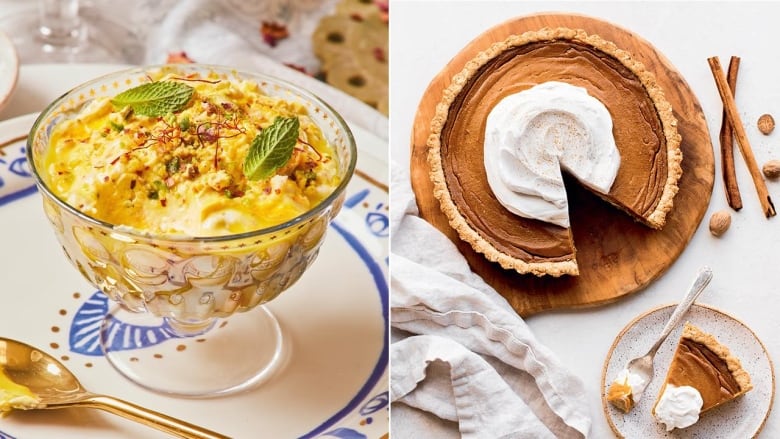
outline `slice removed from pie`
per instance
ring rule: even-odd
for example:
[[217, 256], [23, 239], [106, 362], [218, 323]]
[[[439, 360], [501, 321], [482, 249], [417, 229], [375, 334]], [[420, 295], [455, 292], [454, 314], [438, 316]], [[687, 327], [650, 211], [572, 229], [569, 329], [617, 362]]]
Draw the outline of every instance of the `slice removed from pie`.
[[657, 419], [666, 425], [667, 431], [677, 428], [685, 428], [697, 422], [701, 414], [739, 397], [752, 389], [750, 376], [743, 368], [739, 359], [732, 355], [727, 347], [723, 345], [712, 335], [704, 332], [690, 323], [686, 323], [659, 395], [652, 412]]

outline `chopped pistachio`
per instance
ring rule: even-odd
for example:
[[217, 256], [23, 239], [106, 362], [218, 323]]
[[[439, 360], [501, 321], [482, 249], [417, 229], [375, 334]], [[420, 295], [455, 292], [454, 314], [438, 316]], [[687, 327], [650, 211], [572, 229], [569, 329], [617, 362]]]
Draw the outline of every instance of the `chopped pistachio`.
[[190, 121], [188, 116], [184, 115], [179, 122], [179, 128], [183, 131], [188, 131], [190, 126]]

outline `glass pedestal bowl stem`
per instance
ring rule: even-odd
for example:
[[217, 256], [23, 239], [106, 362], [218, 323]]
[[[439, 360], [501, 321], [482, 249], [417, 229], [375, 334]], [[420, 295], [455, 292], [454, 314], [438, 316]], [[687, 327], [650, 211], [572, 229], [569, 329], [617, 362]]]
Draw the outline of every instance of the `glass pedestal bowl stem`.
[[179, 337], [192, 337], [203, 334], [212, 329], [217, 320], [216, 318], [208, 318], [202, 321], [194, 322], [188, 322], [179, 320], [172, 317], [170, 318], [164, 318], [165, 325], [169, 328]]
[[133, 313], [120, 306], [114, 306], [101, 322], [100, 343], [106, 358], [114, 369], [137, 385], [159, 393], [175, 396], [194, 398], [221, 396], [246, 390], [264, 382], [278, 372], [286, 362], [289, 352], [280, 324], [268, 307], [262, 305], [248, 311], [236, 314], [227, 319], [211, 319], [195, 324], [182, 322], [167, 318], [160, 319], [145, 313]]
[[79, 0], [38, 0], [39, 18], [39, 23], [38, 30], [41, 41], [45, 44], [50, 44], [56, 46], [76, 45], [80, 39], [85, 37], [85, 29], [79, 17]]
[[50, 63], [91, 62], [137, 64], [143, 61], [144, 48], [139, 37], [129, 28], [108, 18], [94, 6], [83, 7], [78, 0], [37, 0], [37, 7], [28, 7], [0, 18], [0, 30], [7, 34], [14, 44], [22, 63]]

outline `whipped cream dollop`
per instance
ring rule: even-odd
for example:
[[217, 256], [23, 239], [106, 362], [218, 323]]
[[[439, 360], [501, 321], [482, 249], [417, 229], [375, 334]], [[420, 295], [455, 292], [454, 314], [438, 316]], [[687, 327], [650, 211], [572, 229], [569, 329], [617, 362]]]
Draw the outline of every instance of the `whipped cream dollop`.
[[620, 166], [620, 157], [612, 132], [612, 118], [605, 106], [597, 99], [589, 95], [586, 89], [561, 82], [549, 81], [503, 98], [490, 112], [487, 118], [484, 145], [484, 163], [489, 185], [497, 199], [505, 208], [519, 216], [537, 219], [564, 227], [569, 227], [568, 204], [561, 172], [561, 167], [589, 188], [600, 193], [609, 193]]
[[646, 382], [640, 375], [630, 373], [628, 369], [624, 369], [619, 372], [614, 381], [614, 383], [630, 387], [630, 394], [635, 405], [638, 402], [642, 395]]
[[703, 401], [701, 394], [698, 390], [690, 386], [682, 386], [678, 387], [671, 384], [667, 384], [654, 410], [655, 417], [661, 422], [666, 425], [666, 430], [670, 431], [675, 428], [684, 428], [694, 424], [698, 421]]

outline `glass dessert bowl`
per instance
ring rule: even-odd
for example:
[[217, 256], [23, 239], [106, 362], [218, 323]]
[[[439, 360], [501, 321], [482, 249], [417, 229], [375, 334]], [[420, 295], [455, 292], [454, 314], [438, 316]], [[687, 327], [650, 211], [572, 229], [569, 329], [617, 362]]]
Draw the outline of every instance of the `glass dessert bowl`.
[[[194, 65], [140, 67], [104, 76], [77, 87], [51, 104], [38, 118], [28, 138], [28, 160], [43, 200], [43, 208], [68, 259], [90, 283], [101, 290], [118, 305], [101, 320], [101, 344], [108, 361], [122, 374], [141, 386], [160, 392], [185, 396], [212, 396], [244, 390], [269, 378], [285, 360], [285, 343], [279, 323], [265, 304], [293, 285], [315, 260], [329, 225], [342, 206], [346, 187], [356, 167], [356, 146], [348, 126], [332, 108], [311, 93], [278, 79], [223, 67]], [[249, 102], [272, 100], [272, 106], [303, 120], [295, 147], [322, 159], [323, 153], [312, 146], [316, 140], [328, 147], [328, 187], [314, 201], [283, 221], [244, 231], [240, 221], [269, 217], [280, 200], [262, 198], [263, 194], [287, 196], [286, 183], [308, 188], [320, 179], [315, 175], [302, 184], [288, 168], [289, 176], [279, 176], [281, 165], [258, 192], [260, 198], [227, 207], [217, 217], [189, 208], [194, 205], [225, 206], [253, 192], [252, 184], [239, 177], [230, 179], [230, 186], [188, 188], [185, 183], [207, 174], [211, 161], [200, 163], [186, 154], [171, 160], [171, 137], [194, 152], [215, 144], [213, 168], [235, 172], [242, 167], [216, 158], [234, 143], [244, 153], [255, 128], [258, 133], [251, 147], [269, 127], [270, 121], [258, 121], [253, 112], [229, 106], [191, 103], [199, 115], [185, 116], [183, 111], [164, 110], [159, 116], [144, 116], [114, 103], [114, 111], [126, 118], [123, 125], [112, 122], [89, 137], [80, 128], [77, 142], [95, 149], [102, 139], [130, 133], [132, 117], [147, 117], [159, 122], [167, 134], [155, 136], [145, 121], [131, 137], [140, 139], [138, 145], [122, 145], [127, 152], [110, 161], [97, 156], [83, 159], [96, 170], [95, 176], [76, 176], [72, 186], [95, 196], [95, 204], [110, 212], [96, 214], [73, 194], [62, 193], [58, 178], [80, 167], [71, 156], [61, 159], [58, 147], [68, 140], [63, 127], [93, 119], [89, 113], [98, 103], [145, 84], [170, 81], [201, 87], [231, 85], [240, 82], [258, 86]], [[137, 354], [126, 345], [142, 345], [145, 337], [181, 338], [192, 342], [177, 348], [186, 352], [164, 362], [138, 361]], [[154, 159], [167, 158], [161, 167], [165, 183], [157, 189], [157, 181], [143, 183], [142, 169], [155, 168]], [[106, 188], [125, 188], [127, 175], [133, 176], [128, 187], [135, 188], [128, 201], [106, 200]], [[136, 154], [157, 152], [141, 168], [129, 169]], [[134, 224], [104, 219], [124, 210], [137, 219]], [[178, 232], [160, 228], [160, 224], [191, 224]], [[198, 122], [197, 117], [209, 117], [219, 114], [221, 122]], [[204, 225], [216, 223], [232, 225], [214, 229]], [[200, 202], [205, 193], [218, 202]], [[94, 177], [109, 183], [85, 183]], [[176, 205], [175, 193], [186, 196]], [[190, 101], [200, 100], [198, 88]], [[315, 173], [309, 166], [301, 172]], [[103, 168], [112, 168], [110, 178]], [[237, 189], [237, 178], [245, 184]], [[121, 326], [132, 324], [132, 332]]]

